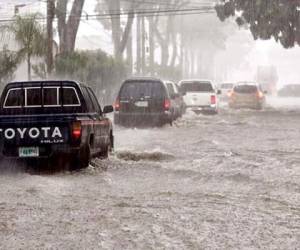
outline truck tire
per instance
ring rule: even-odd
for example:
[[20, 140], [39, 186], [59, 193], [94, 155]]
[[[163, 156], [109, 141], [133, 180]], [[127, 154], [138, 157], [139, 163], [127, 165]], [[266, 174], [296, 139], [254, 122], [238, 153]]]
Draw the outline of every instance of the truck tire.
[[72, 160], [71, 159], [70, 170], [76, 170], [86, 168], [88, 167], [91, 161], [91, 154], [90, 145], [88, 144], [81, 148], [77, 156]]
[[100, 155], [99, 153], [100, 158], [105, 159], [107, 159], [109, 157], [109, 153], [113, 151], [112, 150], [114, 146], [113, 136], [111, 132], [110, 136], [110, 140], [109, 138], [108, 146], [107, 144], [104, 148], [101, 149]]

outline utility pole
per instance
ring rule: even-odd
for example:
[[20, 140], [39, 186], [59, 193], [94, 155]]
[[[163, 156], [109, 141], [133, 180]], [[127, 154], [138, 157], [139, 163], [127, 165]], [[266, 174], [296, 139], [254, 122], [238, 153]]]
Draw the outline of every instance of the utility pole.
[[47, 73], [49, 76], [52, 72], [53, 68], [53, 21], [55, 13], [55, 5], [54, 1], [56, 0], [47, 0], [47, 56], [46, 60], [47, 68]]

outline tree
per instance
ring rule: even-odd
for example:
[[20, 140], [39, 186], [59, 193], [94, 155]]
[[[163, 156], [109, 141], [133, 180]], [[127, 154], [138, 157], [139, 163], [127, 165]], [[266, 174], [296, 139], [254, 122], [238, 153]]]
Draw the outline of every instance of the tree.
[[104, 102], [108, 103], [112, 102], [121, 84], [123, 79], [127, 77], [127, 72], [128, 70], [125, 63], [118, 61], [111, 56], [107, 55], [105, 52], [99, 50], [95, 51], [76, 51], [58, 56], [55, 60], [55, 73], [58, 77], [63, 78], [68, 78], [76, 80], [87, 83], [96, 91], [97, 96], [105, 99]]
[[[134, 19], [134, 10], [136, 6], [135, 0], [128, 4], [126, 2], [122, 4], [120, 0], [104, 0], [105, 5], [106, 3], [106, 8], [103, 8], [102, 3], [103, 5], [103, 0], [99, 0], [96, 9], [97, 12], [105, 14], [108, 13], [110, 16], [110, 24], [100, 19], [103, 25], [104, 23], [105, 28], [111, 29], [112, 33], [112, 38], [114, 46], [114, 57], [118, 60], [123, 60], [123, 54], [126, 48], [127, 43], [130, 37], [132, 26]], [[126, 7], [127, 19], [124, 29], [123, 30], [120, 13]]]
[[236, 16], [236, 22], [240, 25], [248, 25], [255, 40], [259, 38], [265, 40], [273, 38], [282, 44], [284, 48], [289, 48], [293, 47], [297, 44], [300, 45], [300, 14], [299, 10], [300, 6], [300, 1], [296, 0], [264, 0], [266, 1], [258, 0], [221, 0], [221, 3], [216, 6], [216, 10], [219, 18], [223, 21], [227, 18]]
[[79, 27], [82, 13], [85, 0], [74, 0], [74, 1], [69, 15], [67, 19], [67, 6], [69, 1], [67, 0], [57, 0], [56, 11], [56, 15], [58, 19], [58, 23], [59, 45], [59, 49], [60, 53], [73, 52], [75, 48], [75, 45], [77, 34]]
[[1, 26], [1, 31], [4, 36], [8, 35], [9, 37], [11, 36], [18, 45], [18, 49], [17, 54], [21, 61], [27, 61], [27, 68], [28, 80], [31, 80], [31, 67], [32, 69], [31, 60], [32, 56], [44, 56], [46, 51], [45, 42], [45, 35], [42, 27], [39, 21], [39, 14], [30, 14], [23, 16], [17, 16], [11, 24], [7, 25]]
[[0, 84], [1, 84], [0, 88], [3, 86], [1, 85], [7, 81], [11, 80], [15, 71], [16, 70], [19, 63], [19, 58], [20, 60], [18, 53], [9, 51], [7, 48], [8, 47], [3, 47], [2, 51], [0, 51]]

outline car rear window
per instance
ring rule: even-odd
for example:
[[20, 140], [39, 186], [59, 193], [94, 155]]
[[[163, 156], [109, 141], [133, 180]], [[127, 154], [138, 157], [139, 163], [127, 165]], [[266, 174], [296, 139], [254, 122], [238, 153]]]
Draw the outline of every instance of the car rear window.
[[209, 82], [186, 82], [181, 84], [181, 91], [185, 93], [188, 92], [213, 92], [214, 90], [212, 84]]
[[247, 94], [251, 94], [256, 93], [258, 89], [257, 90], [257, 86], [251, 85], [239, 85], [241, 86], [236, 86], [234, 89], [234, 90], [236, 93]]
[[45, 106], [43, 107], [54, 107], [61, 106], [61, 99], [63, 102], [63, 106], [80, 106], [80, 102], [79, 97], [75, 88], [73, 87], [63, 87], [61, 88], [57, 86], [55, 87], [45, 87], [41, 88], [41, 87], [15, 88], [9, 89], [6, 96], [3, 107], [6, 108], [18, 108], [25, 107], [32, 108]]
[[121, 89], [120, 94], [120, 98], [123, 99], [130, 99], [149, 98], [164, 98], [165, 94], [165, 90], [162, 84], [163, 83], [149, 81], [139, 82], [135, 81], [133, 82], [126, 82]]
[[220, 87], [222, 89], [232, 89], [233, 88], [233, 84], [228, 83], [226, 84], [221, 84]]

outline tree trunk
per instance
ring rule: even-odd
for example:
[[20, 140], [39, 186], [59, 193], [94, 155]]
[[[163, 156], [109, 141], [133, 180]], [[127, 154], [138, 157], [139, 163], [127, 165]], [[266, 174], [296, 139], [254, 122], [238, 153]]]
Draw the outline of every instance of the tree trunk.
[[57, 2], [56, 11], [56, 15], [58, 19], [58, 24], [57, 22], [58, 27], [59, 41], [59, 49], [60, 53], [64, 53], [66, 50], [66, 43], [65, 45], [66, 39], [66, 22], [67, 4], [68, 0], [58, 0]]
[[154, 68], [154, 58], [155, 48], [154, 35], [154, 31], [153, 27], [154, 23], [153, 17], [149, 17], [149, 66], [151, 75], [153, 76], [154, 74], [155, 69]]
[[132, 74], [133, 68], [133, 55], [132, 40], [132, 35], [130, 34], [127, 41], [126, 51], [127, 57], [127, 62], [129, 66], [130, 70], [130, 74]]
[[119, 45], [119, 51], [118, 53], [122, 56], [126, 47], [127, 42], [130, 36], [131, 38], [132, 34], [132, 25], [134, 20], [134, 16], [133, 7], [130, 11], [130, 12], [127, 17], [127, 21], [125, 29], [123, 33], [122, 38]]
[[145, 50], [146, 52], [145, 44], [146, 46], [145, 38], [146, 40], [145, 26], [145, 17], [142, 17], [141, 24], [142, 28], [141, 26], [141, 35], [142, 33], [141, 39], [142, 37], [141, 46], [141, 47], [142, 52], [141, 50], [142, 63], [141, 61], [142, 73], [145, 74], [146, 72], [146, 57]]
[[183, 38], [181, 34], [180, 49], [180, 57], [179, 61], [180, 60], [179, 62], [181, 74], [181, 78], [183, 78], [184, 72], [184, 49]]
[[177, 35], [173, 33], [172, 36], [172, 48], [173, 48], [171, 61], [170, 64], [171, 67], [175, 67], [176, 61], [178, 55], [177, 40]]
[[28, 53], [27, 56], [27, 73], [28, 81], [31, 81], [32, 80], [31, 73], [31, 54]]
[[107, 2], [109, 10], [109, 13], [111, 17], [112, 33], [112, 38], [114, 46], [114, 55], [117, 60], [121, 60], [122, 56], [122, 55], [120, 52], [121, 31], [121, 24], [120, 15], [118, 15], [116, 14], [121, 12], [120, 0], [109, 0], [105, 1]]
[[60, 53], [70, 52], [74, 51], [75, 47], [76, 38], [78, 30], [80, 23], [83, 7], [85, 0], [74, 0], [70, 14], [68, 20], [66, 20], [67, 5], [68, 1], [69, 0], [58, 0], [56, 11], [58, 19], [58, 26], [60, 45]]
[[47, 61], [46, 59], [47, 65], [47, 71], [48, 75], [52, 73], [53, 65], [53, 20], [54, 16], [55, 6], [54, 0], [48, 0], [47, 5]]
[[137, 49], [136, 54], [136, 70], [139, 75], [141, 72], [141, 17], [139, 16], [137, 16], [137, 29], [136, 33], [137, 32], [136, 36], [137, 42], [136, 40], [137, 44], [136, 49]]

